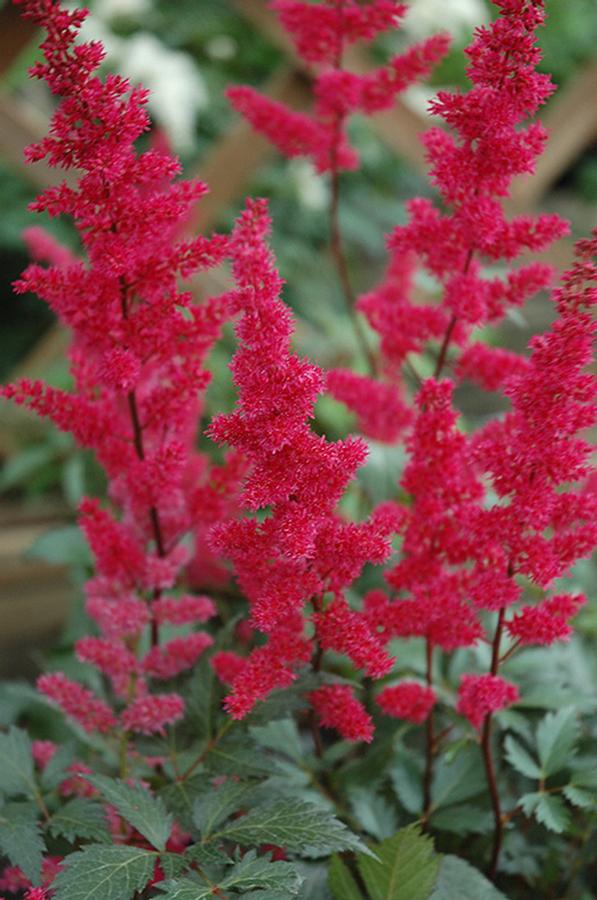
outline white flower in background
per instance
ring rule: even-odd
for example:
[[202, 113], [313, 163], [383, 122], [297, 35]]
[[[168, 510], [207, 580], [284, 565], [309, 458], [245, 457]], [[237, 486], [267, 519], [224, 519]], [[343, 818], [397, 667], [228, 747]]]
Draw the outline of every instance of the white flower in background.
[[403, 28], [414, 38], [421, 39], [442, 29], [448, 31], [458, 38], [465, 38], [476, 26], [489, 22], [489, 15], [487, 7], [483, 0], [411, 0], [408, 12], [403, 21]]
[[194, 142], [194, 132], [198, 112], [207, 105], [208, 97], [205, 82], [191, 57], [186, 53], [168, 48], [155, 36], [146, 32], [141, 32], [126, 40], [120, 62], [121, 70], [134, 82], [140, 82], [151, 91], [149, 107], [151, 113], [168, 134], [176, 150], [192, 149]]
[[328, 201], [328, 188], [326, 180], [317, 174], [312, 164], [306, 160], [296, 159], [290, 162], [288, 168], [290, 177], [299, 200], [305, 207], [315, 210], [320, 210], [326, 208]]
[[136, 19], [148, 12], [152, 6], [151, 0], [95, 0], [93, 6], [93, 10], [96, 15], [108, 21], [120, 18], [131, 18]]
[[182, 152], [193, 149], [195, 128], [198, 112], [208, 104], [208, 94], [204, 79], [190, 55], [184, 52], [169, 48], [150, 32], [139, 32], [128, 38], [122, 38], [113, 33], [106, 21], [111, 10], [120, 14], [140, 7], [149, 8], [148, 0], [98, 0], [91, 15], [86, 20], [81, 31], [83, 40], [99, 40], [104, 44], [108, 64], [129, 78], [133, 84], [140, 83], [151, 92], [148, 104], [149, 114], [167, 134], [175, 151]]

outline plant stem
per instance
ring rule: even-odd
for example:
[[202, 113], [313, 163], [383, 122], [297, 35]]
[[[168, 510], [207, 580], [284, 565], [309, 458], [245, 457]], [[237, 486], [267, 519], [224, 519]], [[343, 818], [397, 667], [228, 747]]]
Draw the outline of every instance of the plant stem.
[[[141, 424], [135, 390], [127, 393], [127, 399], [133, 432], [133, 442], [137, 456], [142, 462], [145, 458], [145, 454], [143, 438], [143, 428]], [[158, 509], [153, 505], [149, 511], [153, 535], [159, 557], [165, 557], [165, 545]], [[128, 286], [122, 277], [120, 281], [121, 291], [121, 307], [123, 319], [128, 319]], [[159, 643], [159, 625], [153, 618], [151, 624], [151, 644], [156, 647]], [[155, 588], [153, 594], [153, 600], [158, 599], [161, 594], [161, 589]]]
[[[426, 726], [426, 759], [423, 783], [423, 807], [422, 818], [426, 828], [430, 814], [431, 808], [431, 790], [433, 774], [433, 761], [435, 746], [433, 710], [431, 710], [427, 719]], [[426, 684], [431, 689], [433, 681], [433, 673], [432, 669], [433, 661], [433, 645], [427, 636], [426, 643]]]
[[[503, 839], [504, 823], [496, 777], [491, 744], [492, 716], [490, 712], [485, 718], [482, 731], [481, 746], [491, 800], [494, 817], [494, 830], [492, 854], [488, 872], [490, 879], [495, 879]], [[503, 631], [505, 615], [505, 610], [502, 606], [499, 612], [497, 625], [492, 645], [491, 675], [497, 675], [500, 662], [500, 645]]]
[[[311, 708], [308, 717], [308, 723], [311, 733], [313, 741], [315, 754], [317, 758], [321, 758], [323, 754], [323, 744], [320, 727], [318, 721], [315, 709]], [[318, 641], [316, 635], [314, 636], [315, 650], [312, 659], [312, 668], [315, 673], [321, 672], [323, 657], [323, 650]], [[319, 596], [315, 596], [312, 600], [313, 606], [316, 613], [321, 613], [323, 609], [323, 604], [322, 600]]]
[[176, 782], [186, 781], [199, 765], [204, 761], [207, 756], [222, 739], [234, 723], [234, 719], [228, 718], [220, 729], [207, 743], [203, 750], [180, 776], [176, 778]]

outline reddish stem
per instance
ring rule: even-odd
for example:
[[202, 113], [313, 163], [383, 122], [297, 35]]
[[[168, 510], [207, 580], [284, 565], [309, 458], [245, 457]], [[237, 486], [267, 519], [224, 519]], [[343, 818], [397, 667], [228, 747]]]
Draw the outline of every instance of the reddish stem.
[[[431, 790], [433, 774], [433, 767], [435, 744], [433, 710], [431, 710], [427, 719], [426, 726], [426, 759], [423, 783], [423, 809], [422, 816], [426, 828], [431, 810]], [[426, 684], [431, 689], [433, 681], [433, 673], [432, 669], [433, 659], [433, 645], [428, 637], [426, 640]]]
[[[495, 771], [491, 743], [492, 716], [490, 712], [485, 718], [482, 731], [481, 746], [491, 800], [494, 817], [494, 830], [492, 854], [488, 872], [490, 879], [495, 879], [503, 840], [504, 822]], [[491, 675], [497, 675], [500, 663], [500, 645], [504, 627], [505, 609], [501, 608], [499, 612], [497, 625], [492, 645]]]
[[[137, 456], [142, 462], [145, 458], [143, 435], [143, 428], [141, 424], [135, 391], [131, 390], [127, 395], [127, 399], [133, 432], [133, 442]], [[159, 513], [156, 507], [152, 506], [149, 511], [153, 535], [159, 557], [165, 557], [165, 546]], [[127, 301], [128, 287], [121, 277], [121, 309], [124, 320], [128, 319], [128, 306]], [[156, 647], [159, 643], [159, 625], [153, 618], [151, 624], [151, 644]], [[153, 600], [158, 599], [161, 594], [161, 589], [155, 588], [153, 594]]]

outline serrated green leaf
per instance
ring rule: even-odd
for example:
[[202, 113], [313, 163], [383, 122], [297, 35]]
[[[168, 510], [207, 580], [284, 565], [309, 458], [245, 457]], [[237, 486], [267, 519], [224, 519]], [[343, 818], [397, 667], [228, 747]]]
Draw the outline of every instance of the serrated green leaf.
[[228, 780], [217, 787], [211, 787], [209, 791], [202, 793], [195, 801], [193, 809], [193, 820], [205, 840], [219, 824], [247, 803], [254, 794], [256, 787], [254, 783]]
[[365, 787], [355, 786], [349, 792], [350, 805], [359, 824], [365, 831], [380, 842], [396, 833], [398, 822], [396, 811], [383, 796]]
[[430, 820], [433, 828], [460, 834], [473, 833], [487, 833], [493, 826], [493, 817], [489, 811], [470, 804], [460, 804], [446, 807], [432, 813]]
[[347, 866], [337, 854], [334, 854], [331, 859], [329, 868], [328, 877], [329, 885], [336, 900], [363, 900], [362, 894], [355, 880]]
[[167, 900], [201, 900], [208, 897], [213, 897], [215, 889], [222, 893], [228, 890], [250, 892], [251, 899], [259, 896], [268, 897], [292, 898], [297, 896], [302, 880], [291, 863], [283, 862], [272, 862], [266, 857], [257, 857], [255, 851], [251, 851], [230, 868], [217, 882], [197, 875], [159, 885], [160, 889], [166, 894]]
[[52, 884], [54, 892], [54, 900], [131, 900], [137, 891], [141, 891], [152, 877], [157, 854], [141, 848], [128, 846], [114, 846], [90, 845], [82, 850], [66, 857], [61, 870]]
[[45, 791], [50, 791], [56, 788], [68, 775], [68, 766], [75, 760], [75, 755], [73, 746], [65, 745], [58, 748], [45, 767], [40, 777], [41, 784]]
[[447, 855], [442, 858], [436, 884], [429, 900], [480, 900], [507, 900], [504, 894], [497, 890], [493, 884], [476, 869], [460, 858], [452, 855]]
[[597, 794], [585, 788], [570, 784], [563, 788], [563, 793], [568, 801], [573, 805], [582, 808], [597, 808]]
[[271, 843], [308, 857], [320, 856], [334, 851], [366, 849], [359, 839], [328, 811], [308, 802], [287, 799], [263, 804], [253, 809], [244, 816], [230, 823], [220, 830], [216, 835], [239, 843], [244, 846]]
[[178, 879], [174, 881], [162, 882], [155, 886], [161, 891], [164, 896], [164, 900], [206, 900], [214, 897], [213, 889], [214, 885], [205, 882], [197, 876], [193, 878]]
[[541, 770], [537, 764], [521, 744], [510, 735], [505, 738], [505, 754], [507, 759], [516, 770], [527, 777], [533, 779], [537, 779], [541, 778]]
[[263, 725], [250, 727], [250, 732], [259, 745], [268, 749], [274, 750], [292, 759], [301, 761], [303, 757], [303, 750], [298, 729], [294, 720], [287, 718], [283, 718]]
[[536, 735], [538, 754], [543, 776], [547, 777], [554, 774], [567, 766], [571, 759], [575, 754], [575, 746], [578, 736], [578, 725], [574, 709], [566, 708], [554, 713], [548, 713], [538, 725]]
[[372, 848], [378, 858], [365, 857], [361, 853], [357, 858], [357, 863], [371, 900], [427, 900], [437, 877], [439, 866], [439, 858], [435, 853], [432, 839], [422, 834], [418, 826], [410, 826], [401, 830], [397, 834]]
[[390, 776], [394, 790], [398, 799], [406, 811], [414, 815], [420, 814], [423, 806], [423, 797], [422, 774], [411, 754], [405, 754], [390, 768]]
[[19, 803], [15, 802], [7, 804], [0, 809], [0, 849], [5, 856], [9, 858], [12, 864], [18, 866], [35, 885], [39, 884], [41, 877], [41, 867], [42, 859], [45, 848], [38, 821], [38, 811], [32, 803]]
[[284, 861], [277, 861], [273, 862], [267, 857], [258, 857], [255, 851], [250, 851], [229, 871], [221, 882], [219, 886], [225, 889], [251, 891], [258, 888], [281, 891], [285, 891], [287, 897], [293, 897], [298, 894], [302, 880], [292, 864]]
[[0, 790], [8, 796], [15, 796], [23, 794], [33, 798], [38, 794], [34, 774], [34, 767], [29, 736], [22, 730], [12, 726], [7, 733], [0, 733]]
[[167, 807], [174, 815], [183, 828], [193, 831], [193, 806], [196, 799], [204, 790], [206, 780], [204, 775], [197, 775], [184, 780], [176, 780], [165, 786], [160, 790], [158, 795]]
[[566, 831], [570, 824], [570, 816], [561, 798], [545, 792], [533, 792], [523, 796], [519, 802], [527, 816], [534, 815], [537, 821], [553, 832], [560, 833]]
[[54, 836], [60, 835], [72, 843], [81, 838], [102, 842], [110, 842], [111, 839], [102, 805], [87, 798], [75, 797], [68, 802], [53, 815], [47, 825], [49, 832]]
[[106, 801], [115, 807], [121, 816], [132, 825], [158, 850], [163, 850], [172, 828], [173, 817], [167, 812], [161, 798], [151, 795], [148, 790], [139, 785], [130, 785], [120, 780], [100, 775], [87, 777], [89, 781], [100, 791]]
[[266, 763], [264, 756], [254, 742], [245, 734], [228, 735], [220, 741], [206, 754], [204, 762], [205, 768], [214, 774], [234, 775], [238, 777], [247, 779], [252, 778], [266, 777], [271, 774], [271, 765]]
[[436, 766], [431, 793], [433, 810], [468, 800], [482, 793], [486, 788], [486, 778], [480, 751], [478, 746], [465, 746], [451, 761], [441, 757]]

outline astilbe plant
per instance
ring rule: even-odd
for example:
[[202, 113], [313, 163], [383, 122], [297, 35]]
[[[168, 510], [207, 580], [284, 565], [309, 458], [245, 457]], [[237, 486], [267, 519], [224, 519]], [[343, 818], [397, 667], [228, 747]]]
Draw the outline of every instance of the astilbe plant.
[[[74, 723], [79, 758], [15, 729], [2, 737], [2, 751], [16, 773], [0, 777], [25, 839], [21, 848], [0, 832], [0, 845], [11, 861], [0, 882], [5, 893], [25, 891], [28, 900], [104, 897], [297, 897], [302, 878], [287, 859], [345, 851], [353, 874], [335, 857], [329, 883], [337, 898], [375, 891], [402, 854], [421, 854], [421, 897], [432, 895], [439, 865], [425, 838], [408, 828], [370, 860], [360, 839], [329, 812], [329, 803], [352, 828], [385, 837], [344, 806], [344, 774], [332, 772], [348, 751], [348, 774], [379, 726], [381, 755], [395, 743], [394, 718], [424, 728], [424, 752], [403, 770], [420, 774], [421, 798], [405, 808], [425, 829], [434, 828], [434, 769], [451, 731], [481, 748], [493, 818], [489, 874], [497, 876], [505, 826], [518, 811], [504, 809], [495, 760], [494, 716], [519, 701], [521, 688], [500, 670], [520, 648], [566, 640], [583, 597], [556, 584], [597, 543], [595, 492], [588, 483], [590, 446], [581, 435], [595, 420], [595, 378], [586, 373], [595, 328], [591, 310], [597, 299], [596, 236], [578, 244], [576, 261], [553, 294], [557, 318], [524, 356], [474, 340], [477, 328], [494, 325], [553, 281], [553, 270], [538, 261], [505, 268], [526, 251], [542, 251], [569, 229], [556, 215], [505, 217], [502, 202], [515, 175], [530, 173], [547, 137], [539, 123], [524, 124], [554, 90], [550, 78], [537, 72], [536, 30], [545, 18], [541, 0], [494, 0], [500, 16], [477, 33], [468, 51], [468, 92], [440, 92], [430, 108], [449, 128], [432, 128], [423, 138], [440, 201], [410, 200], [407, 220], [388, 237], [390, 263], [383, 283], [356, 299], [339, 225], [340, 173], [359, 162], [344, 132], [349, 115], [389, 108], [400, 91], [427, 73], [448, 49], [444, 35], [429, 39], [363, 76], [343, 69], [344, 49], [397, 25], [406, 8], [392, 0], [272, 3], [298, 52], [314, 70], [315, 114], [298, 114], [244, 86], [229, 89], [231, 102], [287, 156], [307, 155], [330, 182], [330, 247], [366, 368], [323, 370], [292, 351], [293, 317], [281, 298], [283, 284], [267, 241], [271, 223], [265, 200], [249, 200], [228, 236], [183, 238], [181, 228], [206, 185], [176, 180], [180, 165], [166, 154], [133, 146], [149, 126], [145, 92], [115, 75], [98, 78], [103, 48], [75, 42], [86, 12], [68, 11], [53, 0], [18, 0], [24, 15], [45, 29], [44, 59], [31, 69], [60, 99], [48, 137], [27, 150], [28, 159], [78, 171], [78, 179], [44, 191], [32, 209], [72, 217], [81, 241], [80, 259], [35, 227], [26, 236], [34, 258], [15, 288], [38, 293], [71, 332], [71, 392], [27, 379], [3, 388], [4, 395], [46, 417], [96, 454], [108, 477], [108, 501], [83, 500], [79, 520], [94, 557], [94, 574], [84, 587], [93, 633], [76, 642], [76, 658], [105, 676], [83, 683], [54, 670], [38, 678], [39, 692]], [[407, 462], [396, 491], [359, 521], [348, 520], [342, 506], [372, 441], [406, 446]], [[226, 322], [234, 320], [238, 345], [230, 365], [237, 392], [236, 407], [211, 419], [206, 434], [225, 449], [223, 461], [195, 449], [210, 374], [205, 360]], [[293, 739], [313, 761], [310, 779], [328, 807], [293, 795], [280, 799], [276, 780], [255, 756], [257, 738], [290, 756]], [[462, 427], [453, 392], [466, 378], [509, 399], [511, 410], [469, 434]], [[325, 390], [355, 414], [359, 435], [333, 441], [311, 427], [316, 401]], [[233, 288], [197, 302], [180, 281], [229, 261]], [[485, 644], [489, 652], [465, 655], [457, 697], [442, 683], [447, 655]], [[421, 680], [401, 664], [399, 639], [419, 638], [426, 648]], [[297, 710], [297, 721], [279, 734], [257, 724], [260, 710], [274, 721]], [[418, 268], [430, 275], [436, 289], [425, 303], [412, 295]], [[386, 586], [361, 591], [361, 575], [385, 563]], [[225, 626], [225, 602], [250, 615]], [[218, 712], [214, 676], [228, 689]], [[528, 798], [522, 805], [527, 814], [541, 804]], [[49, 849], [43, 859], [38, 819]], [[471, 890], [489, 888], [478, 874]], [[369, 680], [383, 682], [375, 697]], [[330, 730], [349, 743], [332, 743]]]

